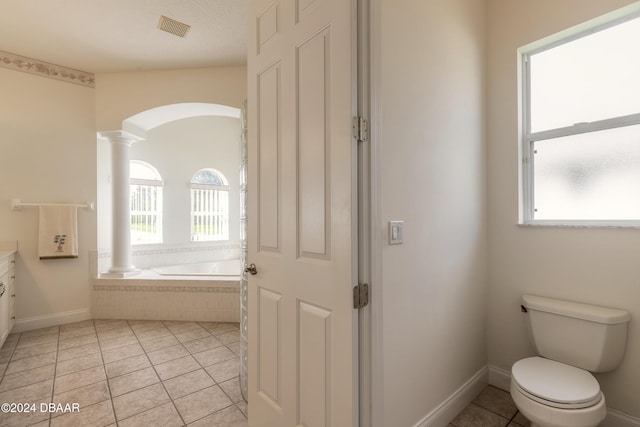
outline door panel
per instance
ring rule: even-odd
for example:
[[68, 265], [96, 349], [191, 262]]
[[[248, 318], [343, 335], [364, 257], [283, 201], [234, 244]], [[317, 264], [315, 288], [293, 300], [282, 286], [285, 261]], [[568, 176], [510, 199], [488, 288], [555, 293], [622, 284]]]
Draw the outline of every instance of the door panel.
[[354, 56], [355, 48], [355, 3], [349, 0], [255, 0], [250, 4], [248, 50], [248, 144], [249, 158], [248, 241], [249, 262], [257, 265], [257, 274], [249, 278], [249, 422], [252, 427], [334, 426], [339, 427], [357, 425], [357, 313], [352, 307], [352, 288], [356, 282], [357, 262], [356, 144], [352, 137], [352, 119], [356, 105]]

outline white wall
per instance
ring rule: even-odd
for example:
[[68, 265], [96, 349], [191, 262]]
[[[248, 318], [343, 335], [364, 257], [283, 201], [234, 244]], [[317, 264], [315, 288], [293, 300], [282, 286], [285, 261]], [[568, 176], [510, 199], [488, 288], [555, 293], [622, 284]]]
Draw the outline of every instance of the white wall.
[[96, 75], [96, 98], [97, 130], [102, 131], [117, 130], [121, 129], [122, 121], [134, 115], [155, 107], [185, 102], [199, 102], [220, 104], [240, 108], [247, 95], [246, 66], [170, 70], [139, 72], [104, 73]]
[[230, 186], [229, 199], [230, 210], [229, 243], [239, 243], [239, 179], [240, 157], [240, 119], [226, 117], [204, 116], [178, 120], [158, 127], [150, 131], [146, 140], [132, 145], [131, 156], [132, 160], [142, 160], [152, 164], [160, 173], [164, 182], [163, 195], [164, 203], [163, 224], [163, 243], [169, 245], [190, 245], [190, 194], [189, 183], [194, 173], [200, 169], [211, 168], [218, 170], [227, 178]]
[[16, 266], [16, 316], [18, 323], [30, 318], [78, 310], [88, 310], [90, 292], [88, 251], [96, 246], [96, 214], [82, 209], [78, 210], [79, 259], [39, 260], [37, 250], [38, 208], [26, 208], [18, 213], [9, 209], [10, 198], [20, 198], [25, 202], [78, 203], [96, 200], [96, 183], [95, 162], [96, 154], [94, 89], [10, 70], [0, 69], [0, 92], [4, 101], [0, 105], [0, 183], [0, 240], [18, 240], [18, 251]]
[[517, 226], [518, 214], [518, 139], [517, 48], [633, 2], [628, 0], [488, 0], [488, 163], [490, 266], [490, 288], [488, 310], [488, 355], [490, 364], [509, 371], [515, 360], [534, 354], [526, 333], [525, 319], [519, 308], [521, 294], [530, 293], [622, 308], [632, 313], [626, 358], [619, 369], [612, 373], [597, 375], [610, 407], [636, 417], [640, 417], [640, 323], [640, 270], [638, 260], [640, 230], [567, 228], [525, 228]]
[[486, 253], [484, 109], [485, 2], [477, 0], [379, 0], [375, 3], [381, 32], [373, 37], [380, 46], [374, 52], [379, 93], [374, 93], [378, 100], [380, 118], [374, 124], [381, 133], [380, 167], [381, 233], [385, 232], [389, 220], [405, 220], [404, 245], [382, 247], [383, 295], [371, 298], [382, 298], [383, 336], [383, 370], [384, 426], [413, 426], [444, 401], [486, 364], [485, 329], [486, 285]]

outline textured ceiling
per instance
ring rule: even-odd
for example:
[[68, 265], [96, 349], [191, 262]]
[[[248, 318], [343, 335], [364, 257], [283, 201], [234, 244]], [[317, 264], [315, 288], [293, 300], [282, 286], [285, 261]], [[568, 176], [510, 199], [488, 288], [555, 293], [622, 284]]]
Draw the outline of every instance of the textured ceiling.
[[[0, 0], [0, 50], [92, 73], [123, 71], [169, 69], [246, 64], [246, 13], [249, 0]], [[184, 39], [157, 29], [160, 14], [192, 26]]]

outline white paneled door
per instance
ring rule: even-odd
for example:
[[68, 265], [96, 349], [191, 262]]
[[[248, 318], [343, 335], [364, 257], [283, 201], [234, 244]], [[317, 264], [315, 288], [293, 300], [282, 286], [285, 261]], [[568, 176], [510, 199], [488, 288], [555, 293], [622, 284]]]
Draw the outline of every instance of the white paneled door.
[[256, 265], [256, 274], [249, 277], [249, 426], [290, 427], [345, 427], [357, 425], [358, 394], [357, 313], [353, 308], [352, 288], [356, 282], [357, 239], [356, 144], [352, 136], [352, 120], [356, 106], [355, 77], [355, 0], [252, 0], [249, 11], [248, 66], [248, 145], [249, 152], [248, 223], [248, 262]]

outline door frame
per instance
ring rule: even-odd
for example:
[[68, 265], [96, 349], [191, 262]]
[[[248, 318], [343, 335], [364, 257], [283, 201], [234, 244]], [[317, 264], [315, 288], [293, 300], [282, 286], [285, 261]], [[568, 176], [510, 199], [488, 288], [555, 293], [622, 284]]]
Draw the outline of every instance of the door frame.
[[362, 283], [368, 283], [370, 291], [370, 303], [359, 312], [359, 355], [360, 393], [359, 402], [361, 427], [384, 427], [384, 401], [383, 290], [382, 251], [386, 235], [382, 214], [382, 200], [380, 194], [382, 186], [381, 168], [382, 150], [380, 135], [381, 104], [380, 100], [381, 88], [381, 0], [358, 0], [358, 73], [358, 113], [368, 121], [368, 141], [359, 148], [359, 161], [362, 168], [359, 172], [359, 279]]

